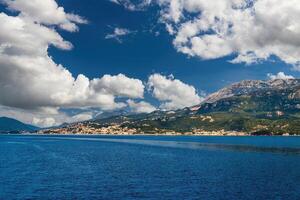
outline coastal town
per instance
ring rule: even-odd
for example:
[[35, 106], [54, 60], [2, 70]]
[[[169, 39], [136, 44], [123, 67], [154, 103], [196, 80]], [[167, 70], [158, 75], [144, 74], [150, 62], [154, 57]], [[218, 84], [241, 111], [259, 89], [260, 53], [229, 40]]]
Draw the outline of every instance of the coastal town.
[[193, 129], [192, 131], [184, 132], [177, 132], [173, 130], [163, 129], [154, 128], [154, 130], [150, 132], [146, 132], [138, 128], [131, 128], [127, 127], [122, 124], [113, 124], [102, 126], [97, 125], [99, 124], [89, 123], [78, 123], [70, 125], [65, 127], [48, 129], [45, 129], [37, 131], [37, 134], [44, 134], [63, 135], [67, 135], [71, 134], [78, 135], [182, 135], [215, 136], [245, 136], [250, 135], [244, 132], [232, 131], [218, 130], [210, 131], [199, 129]]
[[102, 134], [105, 135], [109, 134], [114, 135], [130, 135], [137, 134], [139, 130], [132, 128], [122, 128], [121, 125], [115, 124], [114, 124], [107, 126], [99, 127], [97, 128], [90, 125], [92, 124], [87, 125], [83, 123], [76, 123], [78, 124], [69, 125], [65, 127], [50, 129], [42, 130], [38, 131], [38, 134], [73, 134], [84, 135], [82, 134], [91, 135], [91, 134], [98, 135]]

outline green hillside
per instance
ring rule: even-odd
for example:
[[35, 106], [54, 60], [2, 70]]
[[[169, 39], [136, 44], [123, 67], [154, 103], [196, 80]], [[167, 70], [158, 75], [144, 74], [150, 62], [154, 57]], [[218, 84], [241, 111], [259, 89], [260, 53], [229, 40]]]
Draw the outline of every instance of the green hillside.
[[[100, 124], [118, 123], [125, 127], [135, 128], [147, 133], [153, 133], [168, 131], [184, 132], [199, 131], [203, 130], [208, 131], [215, 131], [220, 130], [245, 132], [251, 134], [264, 134], [280, 135], [288, 133], [291, 134], [300, 134], [300, 86], [298, 79], [290, 83], [286, 82], [274, 82], [270, 83], [271, 86], [266, 86], [260, 87], [264, 82], [258, 82], [258, 86], [253, 82], [240, 83], [221, 90], [221, 92], [226, 92], [226, 96], [232, 96], [224, 98], [220, 97], [214, 102], [205, 102], [199, 106], [199, 109], [188, 108], [171, 112], [165, 112], [159, 111], [146, 115], [136, 115], [124, 117], [118, 117], [96, 121]], [[250, 87], [244, 83], [252, 85]], [[271, 85], [276, 83], [275, 87]], [[214, 94], [215, 97], [220, 94]], [[233, 94], [228, 95], [230, 92]]]

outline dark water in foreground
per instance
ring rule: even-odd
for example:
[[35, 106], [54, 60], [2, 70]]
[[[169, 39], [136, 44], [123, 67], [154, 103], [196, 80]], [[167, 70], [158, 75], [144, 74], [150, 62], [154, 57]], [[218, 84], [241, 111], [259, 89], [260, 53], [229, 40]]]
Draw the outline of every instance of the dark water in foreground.
[[0, 136], [0, 199], [123, 199], [264, 199], [291, 199], [300, 200], [300, 137], [174, 137], [152, 136], [20, 136]]

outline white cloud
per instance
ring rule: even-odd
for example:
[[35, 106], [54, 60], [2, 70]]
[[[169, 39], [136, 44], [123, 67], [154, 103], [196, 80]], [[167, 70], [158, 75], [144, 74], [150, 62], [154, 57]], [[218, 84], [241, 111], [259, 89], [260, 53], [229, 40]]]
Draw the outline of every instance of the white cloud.
[[113, 94], [117, 96], [123, 97], [136, 98], [143, 98], [144, 91], [144, 87], [143, 82], [137, 79], [129, 78], [122, 74], [118, 74], [120, 75], [113, 76], [109, 75], [105, 75], [100, 79], [95, 79], [92, 81], [93, 85], [93, 87], [96, 91], [100, 91], [106, 93]]
[[248, 64], [269, 59], [273, 54], [286, 63], [291, 65], [298, 66], [300, 62], [300, 22], [298, 19], [300, 16], [300, 5], [298, 0], [291, 0], [287, 1], [277, 0], [216, 0], [212, 1], [204, 0], [156, 0], [161, 8], [161, 17], [160, 21], [166, 24], [168, 30], [174, 37], [173, 44], [178, 51], [192, 56], [196, 56], [205, 59], [212, 59], [219, 58], [230, 55], [237, 55], [231, 62], [236, 63], [244, 62]]
[[[122, 74], [114, 75], [105, 75], [98, 78], [90, 79], [81, 74], [75, 77], [63, 65], [55, 63], [48, 51], [50, 45], [63, 50], [72, 50], [72, 44], [62, 38], [57, 29], [61, 29], [72, 32], [78, 30], [77, 24], [88, 23], [80, 15], [66, 13], [63, 8], [58, 6], [55, 0], [47, 0], [43, 1], [35, 0], [31, 1], [19, 0], [2, 0], [8, 8], [16, 12], [11, 16], [3, 12], [0, 15], [0, 115], [15, 118], [24, 122], [44, 127], [58, 125], [64, 122], [72, 122], [91, 119], [94, 113], [87, 112], [91, 109], [104, 110], [119, 109], [128, 106], [137, 113], [154, 111], [155, 107], [144, 101], [136, 102], [132, 100], [126, 101], [128, 99], [144, 99], [144, 85], [141, 80], [130, 78]], [[148, 86], [152, 88], [154, 97], [163, 102], [160, 108], [170, 110], [198, 104], [201, 100], [194, 87], [183, 83], [179, 80], [157, 74], [149, 77]], [[71, 108], [82, 108], [81, 114], [71, 115], [60, 110]], [[119, 37], [128, 34], [129, 30], [115, 30], [115, 34]]]
[[93, 113], [87, 112], [85, 113], [81, 113], [77, 115], [71, 117], [71, 121], [69, 122], [78, 122], [90, 120], [93, 118]]
[[193, 86], [186, 84], [179, 80], [174, 78], [173, 76], [168, 77], [158, 74], [154, 74], [149, 77], [148, 84], [148, 86], [152, 92], [154, 97], [158, 99], [160, 101], [162, 101], [160, 108], [164, 110], [173, 110], [191, 106], [195, 105], [200, 103], [202, 99], [197, 93], [195, 88]]
[[68, 91], [64, 91], [60, 93], [56, 92], [52, 97], [57, 101], [60, 106], [69, 107], [80, 107], [78, 108], [87, 107], [98, 107], [104, 110], [118, 109], [126, 106], [126, 104], [121, 102], [115, 102], [115, 97], [136, 98], [143, 98], [144, 91], [144, 87], [143, 82], [137, 79], [129, 78], [122, 74], [114, 76], [110, 75], [105, 75], [101, 78], [98, 78], [90, 80], [83, 75], [79, 75], [77, 79], [73, 83], [73, 84]]
[[113, 3], [121, 5], [119, 4], [121, 3], [117, 0], [107, 0]]
[[126, 9], [130, 11], [139, 11], [143, 10], [148, 6], [151, 4], [152, 0], [108, 0], [111, 2], [116, 4], [121, 5]]
[[66, 49], [71, 49], [71, 44], [63, 40], [61, 36], [54, 30], [40, 24], [36, 24], [30, 21], [25, 20], [21, 17], [12, 17], [0, 12], [0, 45], [1, 49], [0, 54], [0, 68], [2, 73], [0, 75], [0, 91], [2, 95], [0, 97], [0, 103], [7, 106], [26, 108], [39, 107], [51, 107], [65, 106], [69, 107], [88, 106], [104, 107], [106, 109], [112, 109], [124, 105], [115, 103], [115, 97], [142, 97], [144, 87], [141, 81], [134, 79], [130, 79], [123, 75], [111, 76], [104, 76], [101, 78], [90, 80], [82, 74], [75, 79], [69, 71], [61, 65], [57, 65], [48, 54], [47, 49], [52, 44], [59, 48]]
[[122, 37], [123, 37], [127, 35], [133, 34], [135, 32], [133, 31], [128, 30], [130, 29], [120, 28], [116, 27], [113, 32], [114, 33], [108, 34], [105, 36], [105, 39], [113, 39], [119, 42], [120, 43], [122, 43]]
[[[0, 13], [0, 68], [1, 72], [0, 77], [0, 102], [2, 105], [29, 109], [47, 107], [100, 107], [104, 109], [112, 109], [125, 106], [125, 103], [115, 103], [115, 97], [142, 98], [144, 89], [142, 82], [136, 79], [131, 79], [121, 74], [114, 76], [106, 75], [101, 78], [90, 80], [82, 74], [75, 79], [70, 72], [61, 65], [56, 64], [48, 54], [49, 45], [53, 45], [58, 48], [67, 50], [72, 48], [72, 44], [64, 40], [54, 28], [43, 25], [38, 23], [46, 23], [50, 25], [61, 25], [65, 20], [46, 21], [43, 14], [38, 12], [45, 12], [43, 5], [49, 7], [49, 12], [59, 16], [56, 12], [69, 16], [62, 8], [57, 8], [57, 4], [52, 0], [43, 1], [45, 5], [39, 1], [35, 5], [34, 2], [17, 0], [18, 1], [6, 1], [10, 8], [19, 10], [21, 13], [17, 16], [9, 16], [4, 13]], [[73, 14], [74, 21], [80, 22], [81, 17], [77, 16]], [[41, 6], [41, 11], [33, 6]]]
[[283, 72], [280, 72], [276, 75], [270, 73], [267, 75], [270, 80], [283, 79], [281, 80], [295, 79], [293, 76], [289, 75], [287, 75]]
[[[122, 74], [116, 75], [104, 75], [103, 77], [90, 80], [85, 76], [81, 74], [76, 78], [63, 66], [54, 62], [52, 58], [48, 53], [49, 46], [53, 46], [60, 49], [67, 50], [72, 49], [72, 44], [64, 40], [56, 30], [60, 28], [69, 31], [74, 31], [78, 30], [77, 23], [87, 23], [82, 17], [74, 14], [65, 13], [63, 8], [58, 6], [54, 0], [47, 0], [43, 1], [35, 0], [31, 1], [19, 0], [4, 0], [9, 9], [17, 12], [15, 16], [10, 16], [5, 13], [0, 13], [0, 104], [6, 108], [11, 108], [11, 113], [6, 109], [0, 109], [0, 115], [6, 114], [26, 122], [35, 123], [43, 126], [60, 123], [65, 121], [70, 122], [72, 117], [57, 111], [61, 108], [84, 108], [93, 107], [105, 110], [118, 109], [126, 106], [126, 101], [122, 102], [117, 102], [117, 97], [132, 98], [143, 98], [144, 88], [143, 82], [137, 79], [129, 78]], [[73, 120], [87, 118], [87, 115], [74, 117]], [[44, 114], [47, 111], [48, 116]]]
[[4, 116], [16, 119], [22, 122], [40, 127], [49, 127], [61, 125], [63, 123], [72, 123], [76, 122], [89, 120], [92, 119], [95, 113], [82, 111], [82, 113], [71, 115], [61, 111], [53, 109], [46, 109], [26, 110], [18, 108], [17, 108], [2, 106], [0, 104], [0, 116]]
[[86, 24], [87, 20], [78, 15], [66, 13], [63, 7], [59, 7], [55, 0], [29, 0], [31, 1], [25, 0], [2, 0], [7, 5], [9, 9], [19, 11], [21, 16], [23, 19], [39, 23], [39, 24], [52, 25], [57, 25], [61, 28], [65, 30], [73, 32], [79, 30], [76, 24]]
[[160, 17], [159, 21], [165, 24], [166, 28], [170, 35], [174, 36], [173, 45], [179, 52], [204, 59], [212, 59], [221, 58], [227, 56], [234, 56], [232, 63], [243, 63], [250, 64], [267, 60], [274, 55], [286, 63], [292, 65], [294, 69], [299, 71], [300, 67], [300, 23], [298, 19], [300, 16], [300, 5], [298, 0], [291, 0], [287, 1], [277, 0], [216, 0], [212, 1], [204, 0], [157, 0], [153, 1], [149, 0], [109, 0], [120, 5], [130, 10], [142, 10], [154, 3], [158, 4], [160, 8]]
[[2, 106], [0, 104], [0, 115], [16, 119], [22, 122], [40, 127], [46, 127], [57, 126], [63, 123], [70, 123], [84, 120], [92, 118], [92, 114], [89, 112], [84, 112], [77, 115], [69, 115], [63, 112], [61, 112], [52, 108], [46, 109], [24, 110], [26, 109], [17, 108]]
[[154, 106], [147, 102], [143, 101], [137, 102], [137, 103], [132, 100], [127, 100], [128, 105], [131, 111], [135, 113], [150, 113], [156, 110], [156, 108]]
[[55, 119], [50, 117], [42, 118], [33, 117], [32, 124], [37, 126], [40, 127], [51, 127], [56, 125], [56, 121]]

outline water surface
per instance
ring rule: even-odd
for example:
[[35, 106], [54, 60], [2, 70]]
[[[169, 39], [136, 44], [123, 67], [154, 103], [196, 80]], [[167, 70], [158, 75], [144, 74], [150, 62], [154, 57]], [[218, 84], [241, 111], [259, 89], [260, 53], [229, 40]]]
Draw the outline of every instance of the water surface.
[[172, 137], [164, 136], [63, 136], [1, 135], [0, 140], [0, 199], [229, 199], [300, 199], [300, 137], [203, 137], [181, 136]]

